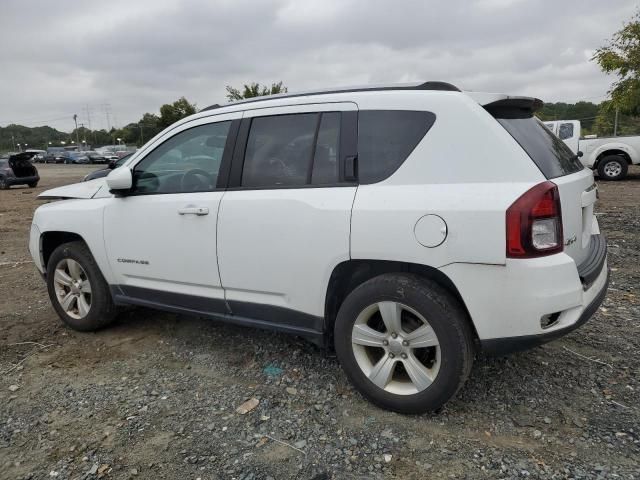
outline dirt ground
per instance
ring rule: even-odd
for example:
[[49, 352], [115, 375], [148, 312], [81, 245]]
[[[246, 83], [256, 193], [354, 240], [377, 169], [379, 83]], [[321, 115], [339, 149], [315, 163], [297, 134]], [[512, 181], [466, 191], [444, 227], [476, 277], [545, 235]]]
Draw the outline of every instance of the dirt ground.
[[[607, 299], [593, 319], [581, 329], [553, 343], [506, 358], [478, 358], [464, 390], [437, 415], [403, 416], [379, 410], [362, 399], [348, 384], [335, 359], [295, 337], [230, 326], [204, 320], [140, 309], [124, 312], [113, 327], [93, 334], [78, 333], [64, 327], [51, 308], [44, 284], [31, 261], [27, 249], [29, 227], [39, 191], [77, 181], [96, 166], [39, 165], [42, 180], [36, 189], [18, 188], [0, 192], [0, 479], [83, 478], [253, 479], [410, 478], [640, 478], [640, 168], [632, 168], [628, 180], [613, 183], [599, 182], [600, 200], [597, 209], [602, 230], [608, 238], [612, 282]], [[258, 408], [245, 415], [235, 414], [235, 408], [251, 396], [259, 400]]]

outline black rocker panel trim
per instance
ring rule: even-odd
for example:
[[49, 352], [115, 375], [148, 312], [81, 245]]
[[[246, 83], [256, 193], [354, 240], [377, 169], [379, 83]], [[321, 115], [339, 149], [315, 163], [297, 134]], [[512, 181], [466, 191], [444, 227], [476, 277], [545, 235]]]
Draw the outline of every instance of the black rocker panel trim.
[[115, 285], [110, 287], [115, 305], [136, 305], [174, 313], [209, 318], [239, 325], [275, 331], [297, 335], [303, 337], [320, 346], [324, 346], [324, 318], [285, 308], [267, 305], [233, 301], [228, 303], [233, 313], [230, 312], [226, 301], [222, 299], [215, 299], [143, 288], [120, 285]]

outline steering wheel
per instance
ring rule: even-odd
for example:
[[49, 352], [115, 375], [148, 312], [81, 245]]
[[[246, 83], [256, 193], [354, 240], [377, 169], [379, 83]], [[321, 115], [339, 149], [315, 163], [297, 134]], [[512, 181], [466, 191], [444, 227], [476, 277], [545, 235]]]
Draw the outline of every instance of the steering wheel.
[[204, 191], [212, 189], [210, 174], [204, 170], [196, 168], [186, 171], [181, 178], [181, 191], [186, 192]]

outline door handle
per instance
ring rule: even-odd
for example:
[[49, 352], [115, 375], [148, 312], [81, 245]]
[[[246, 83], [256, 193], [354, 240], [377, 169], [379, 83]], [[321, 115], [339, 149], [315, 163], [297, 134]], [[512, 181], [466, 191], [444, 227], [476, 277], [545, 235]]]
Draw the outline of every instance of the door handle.
[[208, 215], [210, 210], [206, 207], [187, 206], [178, 210], [179, 215], [195, 215], [199, 216]]

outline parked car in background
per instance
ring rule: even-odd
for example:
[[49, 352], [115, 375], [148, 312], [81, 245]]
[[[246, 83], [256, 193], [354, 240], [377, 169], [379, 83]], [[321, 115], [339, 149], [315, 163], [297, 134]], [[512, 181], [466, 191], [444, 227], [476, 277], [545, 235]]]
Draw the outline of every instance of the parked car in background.
[[598, 137], [594, 135], [581, 137], [581, 122], [577, 120], [559, 120], [555, 121], [547, 121], [543, 123], [570, 148], [574, 154], [579, 155], [582, 164], [593, 170], [597, 170], [599, 177], [604, 180], [621, 180], [626, 177], [629, 165], [640, 164], [640, 136], [630, 136]]
[[94, 164], [102, 164], [107, 163], [110, 161], [103, 155], [102, 155], [95, 151], [84, 151], [80, 153], [82, 153], [86, 155], [89, 159], [89, 163]]
[[89, 157], [82, 152], [71, 151], [67, 151], [62, 154], [63, 158], [63, 163], [68, 164], [86, 164], [90, 163]]
[[44, 150], [33, 149], [29, 149], [24, 151], [26, 152], [24, 153], [32, 153], [33, 155], [31, 159], [32, 163], [40, 163], [44, 161], [44, 156], [48, 153]]
[[[562, 141], [533, 116], [543, 103], [535, 98], [463, 91], [441, 81], [420, 84], [357, 88], [264, 97], [203, 110], [172, 125], [149, 142], [132, 158], [101, 181], [62, 186], [41, 194], [42, 199], [64, 199], [39, 206], [33, 217], [29, 247], [35, 265], [45, 279], [53, 307], [67, 326], [84, 332], [103, 328], [115, 318], [118, 305], [138, 305], [295, 334], [334, 350], [345, 372], [357, 390], [377, 405], [399, 412], [416, 413], [438, 409], [458, 391], [468, 377], [477, 351], [502, 354], [528, 348], [557, 338], [588, 322], [603, 300], [608, 286], [607, 245], [593, 212], [598, 193], [593, 176]], [[469, 141], [459, 141], [461, 131]]]
[[44, 157], [44, 163], [64, 163], [64, 155], [67, 151], [62, 147], [49, 147]]
[[0, 190], [7, 189], [14, 185], [27, 185], [31, 188], [36, 187], [40, 178], [36, 167], [32, 164], [31, 160], [35, 154], [28, 152], [22, 152], [20, 153], [14, 153], [0, 159]]
[[90, 173], [83, 178], [83, 181], [87, 181], [92, 180], [98, 178], [106, 177], [112, 170], [123, 165], [134, 153], [130, 153], [130, 154], [123, 157], [117, 160], [110, 161], [107, 168], [101, 169], [95, 171]]

